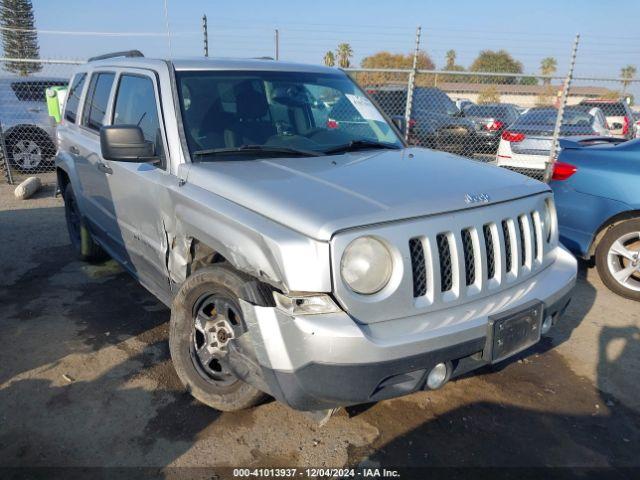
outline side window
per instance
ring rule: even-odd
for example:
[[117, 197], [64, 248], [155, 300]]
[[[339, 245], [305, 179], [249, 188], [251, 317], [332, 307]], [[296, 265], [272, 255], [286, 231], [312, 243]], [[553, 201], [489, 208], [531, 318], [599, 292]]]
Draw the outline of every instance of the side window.
[[82, 118], [82, 125], [97, 131], [103, 126], [106, 118], [106, 113], [109, 97], [114, 79], [114, 73], [99, 73], [92, 75], [84, 106]]
[[145, 139], [154, 143], [158, 141], [158, 133], [160, 126], [157, 111], [157, 104], [155, 94], [154, 85], [151, 79], [145, 76], [129, 75], [125, 74], [120, 77], [119, 85], [116, 96], [113, 123], [113, 125], [137, 125], [142, 129]]
[[80, 73], [75, 75], [71, 84], [67, 97], [64, 119], [72, 123], [76, 122], [77, 113], [80, 101], [80, 98], [86, 77], [86, 73]]

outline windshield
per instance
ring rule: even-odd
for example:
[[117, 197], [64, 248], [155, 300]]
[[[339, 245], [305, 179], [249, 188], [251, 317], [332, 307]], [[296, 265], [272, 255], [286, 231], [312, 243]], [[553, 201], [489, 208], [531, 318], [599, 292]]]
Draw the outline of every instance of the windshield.
[[190, 152], [200, 160], [208, 160], [207, 154], [232, 152], [239, 149], [245, 154], [260, 156], [267, 152], [331, 152], [347, 145], [358, 144], [360, 148], [376, 144], [397, 148], [402, 147], [402, 142], [374, 105], [365, 97], [360, 89], [344, 74], [258, 71], [184, 71], [176, 73], [185, 134]]

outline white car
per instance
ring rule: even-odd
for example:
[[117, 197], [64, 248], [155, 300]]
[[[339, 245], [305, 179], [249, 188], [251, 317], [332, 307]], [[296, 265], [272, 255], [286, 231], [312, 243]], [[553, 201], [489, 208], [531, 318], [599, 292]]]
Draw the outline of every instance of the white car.
[[[502, 134], [497, 153], [496, 164], [537, 178], [541, 178], [547, 161], [549, 157], [552, 144], [552, 138], [557, 116], [557, 109], [549, 107], [531, 108]], [[598, 108], [589, 108], [582, 106], [571, 106], [565, 108], [563, 121], [560, 132], [561, 136], [608, 136], [609, 132], [603, 112]]]

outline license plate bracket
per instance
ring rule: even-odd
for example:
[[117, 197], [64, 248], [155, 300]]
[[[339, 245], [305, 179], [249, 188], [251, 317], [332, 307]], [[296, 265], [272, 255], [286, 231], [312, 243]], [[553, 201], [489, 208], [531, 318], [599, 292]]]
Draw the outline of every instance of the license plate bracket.
[[539, 301], [533, 301], [511, 310], [489, 317], [487, 340], [483, 356], [489, 362], [496, 363], [514, 355], [537, 343], [540, 339], [543, 314], [543, 304]]

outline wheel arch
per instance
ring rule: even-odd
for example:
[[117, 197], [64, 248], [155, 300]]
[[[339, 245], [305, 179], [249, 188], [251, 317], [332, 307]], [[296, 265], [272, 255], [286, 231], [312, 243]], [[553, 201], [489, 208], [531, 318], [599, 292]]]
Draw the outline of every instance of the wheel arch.
[[609, 229], [622, 222], [633, 219], [640, 218], [640, 209], [636, 209], [634, 210], [629, 210], [617, 213], [603, 222], [597, 230], [589, 247], [587, 258], [591, 259], [594, 257], [597, 246]]

